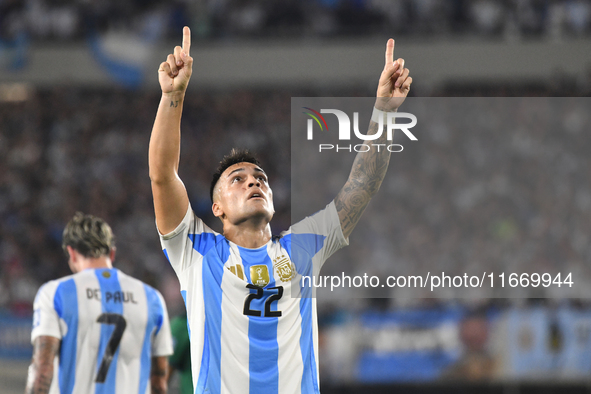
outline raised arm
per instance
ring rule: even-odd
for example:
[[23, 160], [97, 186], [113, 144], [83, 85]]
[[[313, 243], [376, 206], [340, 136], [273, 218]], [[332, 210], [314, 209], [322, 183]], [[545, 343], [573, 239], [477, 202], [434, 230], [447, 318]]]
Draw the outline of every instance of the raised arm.
[[34, 344], [33, 356], [31, 364], [29, 368], [25, 394], [41, 394], [48, 393], [52, 382], [54, 365], [54, 359], [59, 349], [60, 343], [60, 339], [50, 336], [40, 336], [35, 339]]
[[[358, 153], [354, 161], [351, 172], [347, 181], [334, 200], [339, 217], [342, 230], [345, 237], [349, 236], [358, 222], [361, 215], [371, 199], [379, 189], [386, 173], [391, 153], [386, 149], [378, 150], [374, 147], [371, 151]], [[375, 106], [377, 110], [388, 112], [396, 112], [398, 108], [404, 101], [410, 89], [412, 79], [409, 75], [409, 70], [404, 67], [404, 59], [394, 60], [394, 40], [390, 39], [387, 43], [385, 55], [385, 65], [380, 77], [377, 92], [377, 97]], [[368, 135], [376, 134], [378, 130], [378, 124], [372, 120], [369, 126]], [[386, 144], [387, 133], [383, 132], [381, 137], [367, 144]]]
[[184, 27], [182, 47], [178, 46], [174, 48], [174, 53], [168, 55], [167, 60], [159, 65], [158, 76], [162, 94], [150, 140], [149, 149], [149, 174], [151, 181], [155, 211], [157, 225], [160, 232], [164, 235], [174, 230], [182, 220], [188, 208], [189, 200], [185, 187], [178, 175], [178, 171], [180, 156], [180, 127], [182, 111], [186, 90], [191, 76], [193, 60], [190, 54], [190, 31], [189, 27]]

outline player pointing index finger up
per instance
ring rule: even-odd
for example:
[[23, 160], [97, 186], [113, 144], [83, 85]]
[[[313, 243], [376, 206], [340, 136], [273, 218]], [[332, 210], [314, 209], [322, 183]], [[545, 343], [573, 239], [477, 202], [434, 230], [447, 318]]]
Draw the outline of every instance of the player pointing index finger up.
[[184, 26], [183, 31], [183, 45], [182, 47], [183, 51], [186, 55], [190, 55], [190, 50], [191, 42], [190, 31], [189, 27]]
[[190, 55], [191, 40], [189, 27], [184, 27], [183, 32], [183, 36], [182, 47], [176, 46], [173, 54], [169, 54], [166, 61], [160, 64], [159, 70], [159, 81], [163, 93], [169, 93], [184, 92], [186, 90], [192, 71], [192, 66], [193, 60]]
[[402, 103], [410, 91], [410, 86], [412, 82], [412, 77], [409, 77], [409, 70], [404, 67], [405, 63], [404, 59], [400, 58], [394, 61], [394, 51], [395, 43], [393, 39], [389, 39], [387, 43], [385, 54], [385, 64], [378, 84], [377, 97], [385, 99], [379, 100], [376, 106], [379, 109], [390, 110], [393, 108], [398, 108]]
[[[245, 393], [318, 394], [318, 347], [316, 307], [311, 288], [302, 286], [302, 276], [311, 277], [319, 272], [325, 261], [338, 249], [348, 244], [348, 238], [373, 195], [378, 191], [388, 167], [390, 152], [385, 149], [368, 151], [357, 155], [346, 183], [332, 202], [315, 214], [294, 225], [273, 238], [270, 225], [274, 213], [273, 194], [267, 175], [256, 159], [246, 151], [234, 150], [223, 159], [212, 178], [210, 192], [213, 214], [222, 221], [223, 235], [212, 231], [191, 209], [186, 189], [178, 175], [180, 151], [180, 123], [186, 88], [191, 74], [190, 31], [186, 26], [183, 32], [183, 47], [177, 47], [160, 66], [159, 75], [162, 95], [150, 141], [149, 164], [157, 226], [164, 251], [179, 280], [186, 306], [190, 332], [193, 378], [196, 393]], [[386, 49], [386, 62], [378, 84], [376, 106], [367, 135], [377, 134], [380, 117], [397, 110], [407, 96], [412, 81], [402, 59], [394, 60], [394, 41], [389, 39]], [[385, 132], [371, 143], [378, 146], [387, 143]]]

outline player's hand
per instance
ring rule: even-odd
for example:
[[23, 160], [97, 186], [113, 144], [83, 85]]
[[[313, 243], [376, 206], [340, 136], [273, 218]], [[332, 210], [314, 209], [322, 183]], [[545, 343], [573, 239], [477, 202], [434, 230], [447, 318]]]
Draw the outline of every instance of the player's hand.
[[395, 111], [403, 103], [409, 92], [412, 79], [409, 75], [409, 69], [404, 67], [405, 63], [404, 59], [400, 58], [394, 61], [394, 39], [388, 39], [385, 55], [385, 65], [380, 77], [378, 85], [377, 94], [376, 108], [385, 111]]
[[166, 94], [171, 93], [184, 93], [187, 88], [192, 72], [193, 59], [190, 55], [191, 40], [189, 27], [185, 26], [183, 29], [183, 36], [182, 47], [176, 46], [173, 54], [169, 54], [166, 61], [160, 64], [158, 71], [158, 77], [162, 92]]

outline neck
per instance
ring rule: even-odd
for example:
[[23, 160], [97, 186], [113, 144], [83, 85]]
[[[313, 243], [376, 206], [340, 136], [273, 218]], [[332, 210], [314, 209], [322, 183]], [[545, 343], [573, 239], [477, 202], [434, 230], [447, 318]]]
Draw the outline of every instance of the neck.
[[270, 225], [268, 222], [266, 224], [262, 224], [259, 226], [250, 226], [242, 225], [238, 226], [227, 223], [224, 223], [223, 233], [226, 239], [242, 247], [254, 249], [254, 248], [258, 248], [264, 245], [270, 240], [272, 236]]
[[80, 268], [81, 271], [87, 269], [112, 268], [112, 262], [110, 258], [106, 256], [102, 256], [97, 258], [85, 258], [81, 263]]

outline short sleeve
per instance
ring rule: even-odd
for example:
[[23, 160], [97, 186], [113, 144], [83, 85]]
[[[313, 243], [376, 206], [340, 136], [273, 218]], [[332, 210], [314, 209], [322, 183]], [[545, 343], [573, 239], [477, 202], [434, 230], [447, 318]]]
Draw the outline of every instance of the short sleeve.
[[[333, 200], [325, 208], [295, 224], [291, 228], [292, 238], [292, 242], [297, 242], [298, 238], [302, 238], [307, 245], [307, 248], [313, 248], [312, 252], [314, 265], [320, 268], [330, 256], [343, 247], [348, 245], [348, 240], [344, 237], [336, 208]], [[308, 236], [313, 234], [313, 238]]]
[[60, 317], [55, 309], [54, 300], [55, 295], [59, 282], [53, 281], [45, 284], [39, 289], [34, 302], [33, 326], [31, 336], [31, 343], [33, 343], [38, 336], [51, 336], [61, 340], [63, 336], [60, 326]]
[[211, 237], [215, 237], [216, 233], [212, 230], [199, 218], [194, 213], [189, 203], [186, 214], [180, 224], [171, 232], [165, 235], [160, 234], [161, 245], [164, 253], [174, 270], [179, 275], [192, 264], [199, 261], [199, 256], [194, 254], [198, 250], [194, 241], [207, 238], [200, 235], [211, 234]]
[[168, 356], [173, 353], [173, 349], [171, 331], [169, 318], [166, 305], [162, 296], [158, 291], [156, 291], [157, 295], [162, 307], [161, 309], [162, 313], [162, 323], [160, 327], [157, 331], [153, 340], [152, 349], [152, 356]]

